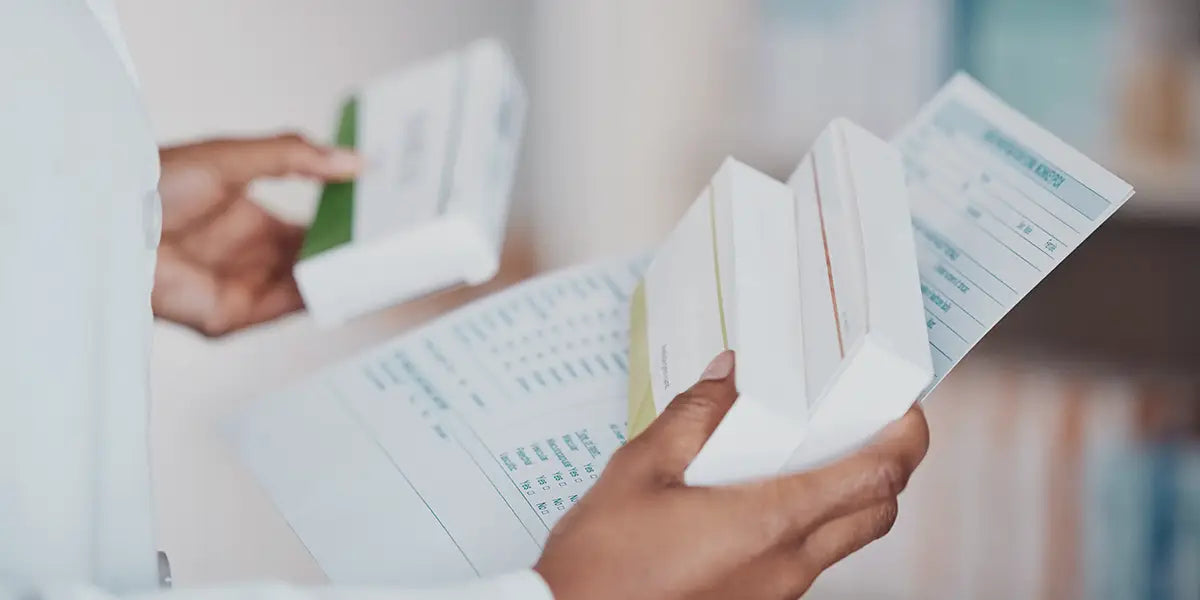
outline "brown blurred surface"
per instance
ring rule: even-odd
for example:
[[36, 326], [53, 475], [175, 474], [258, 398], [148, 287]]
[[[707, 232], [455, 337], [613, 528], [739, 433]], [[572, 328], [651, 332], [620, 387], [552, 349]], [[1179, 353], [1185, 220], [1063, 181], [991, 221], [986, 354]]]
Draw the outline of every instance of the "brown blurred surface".
[[1100, 361], [1138, 370], [1191, 372], [1200, 377], [1200, 224], [1181, 223], [1169, 224], [1115, 219], [1099, 229], [1000, 323], [980, 349], [1024, 356], [1061, 356], [1071, 359]]

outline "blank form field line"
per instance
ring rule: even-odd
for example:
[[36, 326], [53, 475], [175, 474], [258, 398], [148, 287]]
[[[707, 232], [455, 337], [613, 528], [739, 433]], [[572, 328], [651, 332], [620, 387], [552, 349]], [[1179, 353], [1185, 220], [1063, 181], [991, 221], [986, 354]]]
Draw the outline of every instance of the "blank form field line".
[[977, 174], [982, 172], [978, 168], [961, 165], [956, 156], [940, 148], [930, 147], [930, 153], [934, 154], [940, 163], [954, 173], [955, 173], [965, 180], [971, 180], [976, 179]]
[[384, 455], [392, 466], [422, 503], [463, 557], [478, 578], [481, 574], [463, 548], [425, 498], [411, 481], [407, 475], [369, 427], [365, 423], [361, 415], [349, 407], [341, 395], [336, 395], [337, 402], [369, 437], [371, 441]]
[[956, 252], [966, 257], [982, 270], [992, 277], [999, 283], [1019, 298], [1020, 296], [1016, 290], [1003, 279], [999, 277], [982, 263], [965, 250], [960, 247], [945, 240], [940, 233], [936, 230], [930, 227], [921, 219], [914, 215], [913, 220], [918, 226], [918, 228], [923, 229], [941, 240], [941, 242], [950, 247]]
[[[1053, 197], [1061, 203], [1069, 207], [1074, 211], [1090, 221], [1095, 221], [1091, 217], [1072, 204], [1067, 202], [1060, 197], [1054, 195]], [[1112, 203], [1110, 203], [1100, 195], [1082, 182], [1075, 180], [1079, 184], [1090, 191], [1106, 203], [1110, 208]], [[972, 139], [969, 144], [955, 143], [956, 146], [971, 146], [975, 143]], [[1013, 169], [1010, 165], [1002, 163], [1006, 168]], [[1065, 173], [1064, 171], [1055, 166], [1051, 165], [1055, 169]], [[1006, 184], [1015, 188], [1011, 182], [1005, 181]]]
[[937, 315], [927, 309], [926, 312], [929, 316], [937, 321], [945, 328], [952, 332], [957, 337], [965, 343], [969, 345], [972, 344], [965, 338], [953, 327]]
[[[1036, 151], [1032, 152], [1038, 160], [1058, 171], [1092, 193], [1109, 207], [1113, 204], [1103, 195], [1093, 188], [1088, 184], [1072, 175], [1068, 170], [1061, 168], [1055, 164], [1051, 163], [1045, 156]], [[1001, 132], [1004, 128], [998, 127], [988, 118], [972, 110], [967, 110], [974, 116], [982, 121], [987, 127]], [[1031, 146], [1020, 139], [1020, 146], [1026, 147]], [[973, 144], [977, 142], [970, 138], [963, 138], [970, 140]], [[996, 151], [989, 149], [993, 154]]]
[[[1014, 184], [1003, 177], [996, 176], [995, 179], [1015, 192], [1025, 197], [1033, 204], [1037, 206], [1077, 234], [1081, 233], [1078, 229], [1067, 222], [1054, 211], [1047, 208], [1040, 202], [1034, 199], [1031, 195], [1020, 189]], [[1086, 215], [1073, 206], [1069, 205], [1073, 210], [1085, 218], [1091, 219]], [[1063, 201], [1056, 196], [1052, 196], [1061, 202]]]
[[[1040, 202], [1028, 193], [1021, 189], [1020, 186], [1012, 182], [1011, 178], [1006, 174], [994, 172], [987, 172], [989, 177], [1027, 199], [1030, 203], [1039, 208], [1054, 219], [1058, 221], [1076, 234], [1082, 233], [1079, 230], [1066, 221], [1055, 212], [1047, 208]], [[975, 155], [976, 160], [989, 160], [986, 158], [978, 158], [980, 153], [968, 144], [964, 151]], [[1088, 218], [1087, 215], [1080, 213], [1083, 217]], [[1061, 198], [1054, 197], [1061, 202]], [[1076, 208], [1075, 212], [1080, 212]]]
[[[956, 301], [954, 301], [954, 306], [958, 308], [961, 311], [982, 327], [986, 328], [987, 326], [977, 318], [969, 311]], [[924, 283], [944, 298], [951, 298], [943, 290], [931, 282], [925, 281]]]
[[[985, 213], [999, 223], [1004, 225], [1005, 229], [1010, 231], [1014, 228], [998, 215], [992, 208], [981, 202], [971, 200], [969, 194], [964, 201], [967, 205], [968, 209], [973, 206]], [[1012, 207], [1007, 206], [1027, 222], [1035, 226], [1049, 237], [1065, 247], [1057, 238], [1045, 230], [1039, 225]], [[1054, 261], [1054, 256], [1019, 232], [1018, 237], [1027, 243], [1037, 251]], [[946, 198], [953, 194], [936, 186], [927, 180], [923, 183], [925, 188]], [[972, 185], [973, 177], [964, 179], [963, 186], [963, 193], [966, 194], [969, 189], [979, 188], [984, 189], [982, 185]], [[985, 190], [983, 191], [991, 197], [997, 197], [992, 193]]]
[[956, 267], [940, 259], [936, 260], [938, 265], [945, 269], [954, 271], [959, 278], [969, 283], [972, 290], [977, 290], [995, 303], [999, 307], [1003, 308], [1006, 306], [997, 299], [989, 292]]
[[1014, 206], [1002, 196], [989, 189], [985, 184], [979, 187], [987, 195], [1003, 204], [1027, 222], [1035, 226], [1062, 247], [1070, 250], [1071, 246], [1040, 225], [1039, 223], [1022, 212]]
[[[1053, 260], [1055, 257], [1044, 249], [1044, 248], [1037, 245], [1022, 234], [1018, 233], [1018, 237], [1028, 243], [1032, 247], [1047, 257]], [[986, 205], [980, 204], [978, 206], [989, 215], [998, 222], [1003, 223], [1005, 222], [989, 208]], [[1053, 238], [1053, 236], [1046, 232], [1049, 237]], [[1039, 225], [1038, 229], [1041, 229]]]
[[1025, 257], [999, 238], [975, 219], [964, 216], [955, 204], [951, 201], [945, 198], [941, 192], [928, 186], [925, 186], [928, 191], [941, 202], [950, 206], [959, 219], [971, 223], [1033, 269], [1039, 273], [1043, 272]]
[[[488, 478], [482, 467], [474, 458], [471, 454], [461, 443], [456, 440], [457, 443], [476, 465], [480, 470], [481, 474], [485, 477], [527, 533], [536, 546], [543, 549], [543, 546], [528, 528], [504, 495], [496, 486], [489, 476]], [[496, 453], [485, 443], [473, 427], [463, 421], [462, 424], [491, 457], [498, 467], [503, 471], [504, 467], [496, 457]], [[537, 511], [527, 500], [517, 484], [511, 478], [506, 476], [506, 478], [514, 487], [520, 496], [524, 499], [536, 516]], [[545, 526], [545, 522], [539, 517], [539, 521]]]

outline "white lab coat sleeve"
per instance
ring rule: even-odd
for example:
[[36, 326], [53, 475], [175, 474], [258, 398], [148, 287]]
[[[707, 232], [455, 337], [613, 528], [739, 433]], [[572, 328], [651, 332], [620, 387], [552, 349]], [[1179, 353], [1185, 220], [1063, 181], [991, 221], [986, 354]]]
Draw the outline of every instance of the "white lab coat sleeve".
[[[549, 588], [538, 574], [529, 569], [497, 577], [447, 587], [418, 590], [407, 590], [382, 586], [344, 587], [333, 586], [313, 587], [296, 586], [288, 584], [243, 584], [223, 586], [165, 589], [161, 591], [128, 595], [112, 595], [97, 588], [76, 586], [62, 587], [50, 586], [27, 593], [18, 593], [11, 596], [25, 600], [554, 600]], [[0, 591], [0, 599], [10, 596]]]

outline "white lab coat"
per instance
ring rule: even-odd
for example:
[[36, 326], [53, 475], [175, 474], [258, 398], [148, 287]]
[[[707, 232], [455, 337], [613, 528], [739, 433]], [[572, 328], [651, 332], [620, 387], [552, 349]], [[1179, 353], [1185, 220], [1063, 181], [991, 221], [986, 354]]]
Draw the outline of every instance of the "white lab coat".
[[173, 598], [223, 600], [236, 598], [439, 599], [480, 598], [549, 599], [548, 588], [532, 570], [434, 592], [326, 588], [302, 589], [280, 585], [161, 591], [153, 530], [147, 437], [150, 295], [161, 217], [156, 189], [159, 172], [156, 144], [138, 97], [136, 80], [109, 0], [0, 0], [0, 598], [95, 598], [168, 594]]

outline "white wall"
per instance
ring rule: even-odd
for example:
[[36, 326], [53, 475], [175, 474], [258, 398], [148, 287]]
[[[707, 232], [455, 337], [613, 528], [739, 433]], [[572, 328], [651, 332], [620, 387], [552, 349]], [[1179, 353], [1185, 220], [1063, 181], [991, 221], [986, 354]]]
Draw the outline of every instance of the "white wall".
[[699, 192], [725, 156], [732, 155], [774, 175], [786, 178], [819, 130], [834, 116], [851, 117], [887, 137], [930, 96], [944, 77], [945, 0], [861, 0], [832, 3], [821, 0], [703, 0], [647, 2], [643, 0], [537, 1], [530, 29], [531, 69], [538, 87], [529, 156], [531, 209], [538, 249], [547, 264], [559, 265], [644, 248], [660, 239]]
[[[163, 142], [224, 134], [244, 135], [295, 129], [319, 139], [329, 138], [341, 97], [357, 82], [426, 55], [454, 47], [483, 35], [500, 35], [521, 59], [528, 3], [475, 0], [115, 0], [153, 124]], [[214, 343], [174, 327], [161, 325], [156, 329], [152, 369], [154, 400], [152, 442], [160, 544], [168, 551], [178, 581], [188, 583], [238, 580], [268, 576], [316, 582], [322, 577], [290, 531], [233, 460], [218, 434], [218, 421], [237, 406], [321, 366], [430, 317], [446, 300], [379, 314], [332, 332], [317, 331], [301, 316]], [[295, 219], [308, 219], [315, 204], [316, 187], [292, 181], [258, 190], [268, 205]]]
[[642, 250], [662, 238], [728, 152], [744, 78], [749, 35], [755, 13], [754, 3], [743, 0], [694, 0], [686, 2], [645, 2], [641, 0], [582, 0], [570, 2], [539, 1], [531, 27], [532, 59], [541, 109], [537, 111], [530, 160], [535, 165], [530, 187], [538, 201], [533, 211], [539, 249], [548, 264], [561, 265], [596, 257]]
[[[226, 133], [244, 134], [297, 129], [319, 139], [327, 139], [332, 133], [337, 108], [345, 94], [364, 79], [404, 66], [411, 61], [458, 46], [483, 35], [500, 35], [519, 56], [524, 54], [522, 30], [529, 3], [462, 0], [432, 2], [405, 0], [116, 0], [127, 40], [141, 77], [146, 105], [162, 141], [177, 141]], [[281, 192], [271, 189], [266, 194], [274, 206], [300, 217], [309, 215], [314, 195], [310, 187], [293, 187]]]

